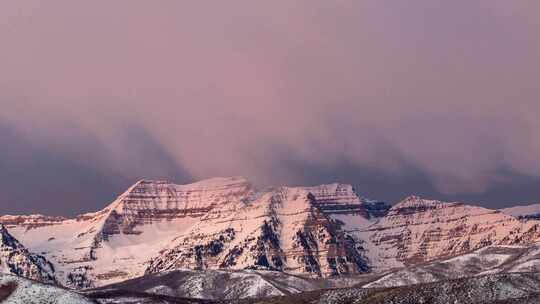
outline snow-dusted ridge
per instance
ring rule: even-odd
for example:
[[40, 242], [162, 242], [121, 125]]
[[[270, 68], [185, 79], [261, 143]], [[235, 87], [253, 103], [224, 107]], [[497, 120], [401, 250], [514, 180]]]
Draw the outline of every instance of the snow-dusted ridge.
[[314, 278], [322, 278], [382, 271], [460, 255], [491, 245], [528, 245], [540, 239], [540, 222], [533, 220], [520, 220], [503, 212], [459, 203], [449, 203], [412, 196], [391, 207], [385, 203], [368, 200], [358, 195], [351, 185], [337, 183], [310, 187], [277, 187], [260, 191], [256, 189], [243, 177], [210, 179], [186, 185], [179, 185], [166, 181], [140, 180], [102, 210], [70, 219], [37, 215], [27, 216], [1, 216], [0, 221], [29, 251], [41, 254], [54, 265], [56, 280], [63, 285], [74, 288], [93, 288], [142, 276], [180, 269], [270, 270]]
[[532, 204], [528, 205], [520, 205], [513, 207], [501, 209], [499, 210], [502, 212], [509, 215], [520, 218], [536, 218], [536, 219], [540, 218], [540, 204]]
[[521, 221], [514, 217], [505, 214], [499, 211], [455, 202], [451, 203], [424, 199], [415, 196], [411, 196], [391, 208], [386, 216], [367, 228], [357, 233], [358, 237], [365, 240], [369, 258], [373, 264], [382, 266], [379, 270], [391, 267], [397, 268], [442, 258], [455, 256], [490, 245], [533, 244], [540, 236], [540, 222], [534, 220], [528, 221]]
[[95, 302], [82, 295], [76, 293], [56, 286], [44, 284], [17, 276], [4, 274], [0, 274], [0, 288], [2, 288], [2, 292], [0, 295], [0, 303], [19, 304], [95, 304]]

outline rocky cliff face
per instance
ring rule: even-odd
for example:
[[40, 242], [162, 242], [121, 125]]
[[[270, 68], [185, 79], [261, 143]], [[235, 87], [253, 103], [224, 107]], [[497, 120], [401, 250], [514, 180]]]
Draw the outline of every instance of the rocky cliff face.
[[[323, 203], [316, 200], [319, 193], [314, 194], [302, 188], [290, 188], [282, 187], [262, 194], [254, 200], [246, 203], [240, 202], [232, 213], [203, 218], [197, 225], [175, 240], [175, 245], [152, 261], [147, 272], [153, 273], [165, 270], [184, 268], [204, 269], [208, 268], [251, 269], [261, 269], [285, 271], [290, 273], [303, 274], [319, 277], [364, 272], [370, 270], [363, 256], [363, 248], [361, 242], [357, 242], [341, 230], [327, 214], [319, 208]], [[332, 195], [332, 206], [337, 203]]]
[[365, 219], [376, 219], [385, 216], [388, 212], [391, 206], [385, 202], [370, 200], [360, 197], [352, 185], [335, 183], [335, 184], [320, 185], [313, 187], [307, 187], [301, 188], [313, 195], [314, 199], [313, 204], [325, 214], [334, 215], [359, 215]]
[[88, 215], [82, 217], [99, 218], [102, 223], [98, 233], [96, 234], [94, 247], [99, 247], [102, 241], [107, 241], [115, 235], [138, 235], [143, 234], [146, 227], [165, 222], [170, 222], [185, 219], [197, 219], [209, 214], [215, 209], [219, 213], [221, 209], [227, 209], [229, 204], [233, 204], [248, 198], [252, 192], [250, 183], [241, 178], [222, 179], [218, 178], [183, 186], [164, 181], [152, 181], [142, 180], [136, 184], [103, 211], [95, 215]]
[[43, 256], [31, 253], [17, 240], [11, 235], [3, 225], [0, 225], [0, 273], [9, 274], [13, 274], [46, 283], [55, 283], [54, 269], [53, 265], [46, 260]]

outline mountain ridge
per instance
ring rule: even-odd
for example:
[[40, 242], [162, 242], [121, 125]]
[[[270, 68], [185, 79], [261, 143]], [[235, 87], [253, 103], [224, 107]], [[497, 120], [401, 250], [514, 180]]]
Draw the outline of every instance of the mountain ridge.
[[82, 289], [102, 286], [149, 274], [180, 269], [222, 269], [239, 270], [246, 269], [275, 270], [296, 275], [319, 278], [385, 271], [419, 263], [458, 255], [491, 245], [535, 243], [540, 237], [540, 222], [533, 220], [521, 220], [499, 211], [457, 202], [445, 202], [410, 196], [393, 206], [361, 197], [352, 185], [337, 183], [306, 187], [275, 187], [262, 190], [255, 189], [247, 179], [239, 177], [209, 179], [185, 185], [177, 185], [168, 181], [143, 179], [135, 183], [103, 209], [71, 218], [37, 215], [22, 216], [0, 215], [0, 220], [31, 252], [39, 252], [54, 265], [56, 278], [64, 286]]

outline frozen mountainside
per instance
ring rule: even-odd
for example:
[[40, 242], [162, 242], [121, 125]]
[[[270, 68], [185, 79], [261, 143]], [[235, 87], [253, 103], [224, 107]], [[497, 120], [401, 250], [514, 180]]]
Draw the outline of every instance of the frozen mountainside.
[[[540, 292], [540, 274], [536, 273], [522, 273], [518, 274], [496, 274], [431, 283], [379, 290], [378, 297], [370, 297], [356, 303], [361, 304], [366, 303], [378, 303], [382, 304], [399, 303], [407, 304], [426, 303], [438, 304], [457, 303], [475, 303], [479, 304], [496, 303], [538, 303], [538, 296]], [[537, 298], [532, 302], [525, 302], [528, 298]], [[373, 300], [378, 298], [381, 300]]]
[[186, 269], [160, 273], [146, 276], [107, 286], [87, 292], [90, 294], [98, 292], [102, 293], [112, 290], [121, 290], [135, 292], [144, 292], [162, 295], [187, 298], [212, 299], [230, 300], [250, 298], [260, 298], [287, 295], [300, 292], [325, 288], [329, 287], [328, 283], [321, 280], [314, 280], [285, 274], [281, 272], [261, 271], [239, 271], [213, 270], [199, 271]]
[[0, 224], [0, 273], [7, 274], [12, 274], [28, 278], [47, 283], [55, 283], [54, 270], [53, 265], [46, 260], [43, 256], [31, 253], [16, 239], [10, 234], [4, 226]]
[[366, 229], [356, 233], [359, 238], [365, 240], [369, 258], [374, 265], [380, 265], [386, 267], [401, 267], [440, 258], [458, 255], [490, 245], [501, 244], [530, 244], [540, 237], [539, 221], [520, 221], [514, 217], [504, 214], [499, 211], [457, 203], [448, 203], [431, 200], [427, 200], [412, 196], [392, 207], [387, 215]]
[[308, 294], [301, 296], [295, 295], [278, 299], [273, 299], [258, 301], [259, 304], [271, 303], [276, 304], [294, 303], [295, 298], [298, 303], [339, 304], [343, 303], [364, 304], [415, 304], [422, 303], [439, 304], [460, 303], [475, 304], [510, 303], [514, 304], [521, 303], [537, 303], [540, 298], [540, 273], [523, 273], [521, 274], [506, 274], [488, 275], [470, 278], [464, 278], [433, 283], [423, 284], [393, 288], [372, 289], [356, 288], [339, 289], [322, 291], [316, 294]]
[[[449, 287], [448, 297], [461, 297], [474, 292], [477, 298], [494, 296], [498, 299], [507, 299], [506, 291], [517, 292], [516, 299], [537, 292], [538, 286], [529, 285], [538, 283], [540, 279], [537, 274], [540, 269], [540, 249], [538, 245], [526, 246], [502, 246], [490, 246], [462, 255], [402, 269], [384, 275], [376, 274], [326, 279], [311, 279], [287, 274], [282, 272], [246, 270], [242, 271], [208, 270], [203, 271], [179, 270], [150, 275], [88, 291], [87, 296], [98, 295], [103, 298], [108, 294], [114, 294], [121, 291], [127, 294], [139, 292], [170, 297], [214, 299], [259, 299], [271, 296], [281, 296], [285, 303], [307, 303], [306, 299], [318, 294], [322, 294], [319, 303], [323, 303], [327, 300], [336, 301], [328, 303], [348, 303], [345, 298], [356, 297], [354, 303], [381, 303], [374, 300], [392, 296], [396, 290], [406, 295], [412, 290], [420, 291], [425, 288]], [[477, 303], [463, 298], [458, 303]], [[281, 303], [279, 299], [273, 298], [270, 303]], [[468, 282], [480, 282], [480, 285], [473, 284], [468, 288]], [[498, 285], [497, 289], [492, 289], [491, 284]], [[334, 293], [333, 288], [338, 288], [339, 293]], [[363, 288], [342, 289], [357, 286]], [[266, 303], [263, 299], [256, 303]], [[497, 292], [499, 287], [504, 289]], [[427, 283], [431, 284], [413, 286]]]
[[41, 254], [54, 265], [56, 279], [65, 286], [76, 288], [93, 288], [142, 276], [181, 269], [269, 270], [315, 278], [325, 278], [375, 272], [380, 272], [470, 253], [475, 250], [494, 245], [531, 245], [540, 239], [540, 221], [519, 219], [499, 211], [457, 203], [449, 203], [415, 197], [408, 198], [392, 207], [382, 202], [368, 200], [358, 195], [352, 186], [338, 183], [311, 187], [279, 187], [258, 191], [245, 179], [238, 177], [211, 179], [185, 185], [177, 185], [169, 182], [144, 180], [138, 182], [101, 211], [81, 215], [72, 219], [39, 215], [23, 216], [0, 216], [0, 222], [32, 252]]
[[215, 178], [187, 185], [178, 185], [164, 181], [140, 180], [103, 210], [81, 215], [73, 219], [38, 215], [22, 216], [1, 216], [0, 221], [31, 250], [42, 254], [54, 264], [59, 282], [68, 287], [89, 288], [121, 281], [149, 273], [180, 268], [272, 269], [313, 276], [322, 276], [363, 272], [370, 270], [363, 256], [362, 240], [355, 239], [342, 228], [346, 225], [352, 226], [352, 230], [371, 224], [390, 208], [387, 204], [359, 199], [351, 185], [334, 184], [305, 188], [277, 188], [260, 192], [255, 191], [247, 180], [239, 177], [226, 178]]
[[12, 275], [0, 274], [0, 303], [19, 304], [91, 304], [96, 302], [76, 293], [56, 286], [48, 285], [25, 279], [21, 277]]
[[329, 279], [314, 279], [273, 271], [243, 270], [239, 271], [227, 270], [207, 270], [201, 271], [184, 269], [149, 275], [83, 292], [92, 297], [99, 296], [103, 298], [108, 294], [113, 294], [118, 291], [122, 291], [127, 294], [139, 292], [170, 297], [215, 300], [256, 299], [297, 294], [308, 291], [336, 288], [350, 287], [374, 280], [372, 275], [333, 278]]
[[511, 207], [510, 208], [500, 209], [501, 212], [505, 214], [513, 216], [518, 218], [531, 219], [540, 219], [540, 204], [530, 204], [532, 205], [527, 205]]
[[[232, 269], [255, 269], [276, 270], [296, 274], [305, 274], [316, 277], [322, 277], [343, 274], [363, 273], [369, 271], [361, 240], [356, 240], [340, 229], [340, 225], [336, 224], [327, 213], [321, 211], [318, 207], [323, 202], [318, 202], [315, 195], [303, 188], [294, 188], [280, 187], [262, 194], [248, 203], [240, 202], [235, 206], [234, 211], [203, 217], [201, 221], [175, 239], [171, 248], [152, 260], [146, 273], [151, 273], [182, 268], [201, 269], [227, 268]], [[337, 200], [331, 200], [333, 205]]]
[[451, 258], [433, 261], [433, 262], [416, 266], [403, 268], [389, 273], [379, 279], [364, 286], [367, 288], [383, 288], [441, 281], [452, 279], [498, 273], [513, 273], [536, 272], [540, 272], [540, 249], [539, 245], [524, 246], [514, 245], [495, 245], [482, 248], [478, 250], [455, 257]]
[[[176, 295], [174, 287], [178, 285], [174, 281], [180, 273], [174, 275], [170, 281], [162, 280], [163, 286], [150, 281], [133, 281], [106, 287], [102, 289], [84, 292], [90, 297], [103, 304], [122, 303], [172, 303], [235, 303], [280, 304], [303, 303], [336, 304], [348, 303], [355, 304], [408, 304], [429, 303], [433, 304], [466, 303], [470, 304], [507, 303], [537, 303], [540, 299], [540, 275], [536, 273], [504, 274], [492, 274], [469, 278], [463, 278], [423, 284], [386, 288], [365, 288], [355, 287], [331, 289], [320, 289], [298, 293], [287, 293], [283, 296], [267, 298], [263, 297], [255, 298], [235, 298], [231, 301], [223, 300], [215, 301], [154, 294], [141, 292], [140, 290], [166, 290]], [[217, 288], [221, 289], [229, 283], [225, 281], [222, 285], [218, 283]], [[208, 286], [213, 286], [217, 283], [210, 280]], [[208, 295], [213, 294], [210, 290]], [[183, 277], [178, 280], [182, 281]]]
[[188, 185], [177, 185], [161, 181], [140, 181], [130, 188], [107, 207], [98, 212], [81, 215], [74, 219], [64, 219], [36, 216], [22, 217], [18, 218], [11, 216], [0, 217], [0, 222], [5, 223], [11, 232], [34, 252], [40, 252], [56, 265], [58, 280], [67, 287], [85, 288], [131, 278], [142, 275], [147, 266], [146, 262], [152, 257], [157, 255], [170, 241], [184, 230], [199, 222], [202, 216], [211, 214], [214, 208], [227, 208], [228, 204], [245, 199], [251, 195], [251, 185], [243, 178], [216, 178]]

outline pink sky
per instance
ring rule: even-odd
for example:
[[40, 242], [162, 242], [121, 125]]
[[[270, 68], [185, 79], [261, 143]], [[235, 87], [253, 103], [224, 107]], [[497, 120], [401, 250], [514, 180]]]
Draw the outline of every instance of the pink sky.
[[[18, 160], [31, 171], [38, 170], [43, 163], [55, 163], [44, 168], [66, 167], [65, 171], [92, 172], [106, 185], [105, 176], [117, 176], [127, 181], [145, 176], [182, 177], [187, 180], [216, 176], [243, 175], [262, 185], [313, 182], [333, 177], [344, 178], [342, 165], [398, 179], [376, 187], [388, 191], [411, 173], [422, 175], [422, 182], [409, 191], [447, 195], [474, 194], [488, 206], [495, 196], [486, 194], [496, 185], [512, 185], [517, 176], [535, 179], [540, 175], [540, 85], [540, 3], [536, 1], [475, 0], [361, 1], [103, 1], [27, 1], [7, 0], [0, 3], [0, 127], [15, 133], [19, 144], [0, 150], [0, 156], [16, 169]], [[47, 188], [44, 178], [31, 181], [33, 186]], [[17, 172], [18, 179], [27, 180], [30, 173]], [[0, 174], [0, 180], [13, 180], [13, 174]], [[15, 193], [11, 197], [31, 201], [35, 200]], [[35, 167], [28, 165], [28, 159], [36, 160]], [[353, 184], [356, 175], [346, 174]], [[369, 193], [384, 196], [384, 190]], [[528, 200], [539, 192], [522, 197]], [[38, 161], [44, 155], [54, 158]], [[316, 171], [320, 178], [309, 178]]]

